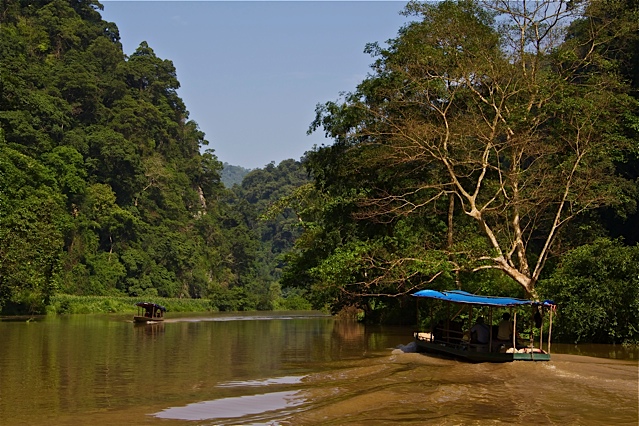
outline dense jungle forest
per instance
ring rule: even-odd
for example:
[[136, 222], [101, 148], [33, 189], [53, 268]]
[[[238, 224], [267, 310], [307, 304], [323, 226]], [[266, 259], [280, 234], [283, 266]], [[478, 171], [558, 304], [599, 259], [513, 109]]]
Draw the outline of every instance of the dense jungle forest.
[[180, 85], [172, 60], [159, 58], [145, 41], [130, 55], [124, 55], [116, 23], [103, 21], [97, 0], [0, 0], [0, 313], [44, 313], [55, 295], [207, 299], [219, 310], [317, 309], [358, 312], [368, 322], [397, 323], [415, 321], [415, 305], [409, 295], [416, 290], [460, 288], [473, 293], [552, 299], [560, 305], [554, 335], [561, 340], [577, 342], [639, 343], [639, 1], [629, 0], [508, 2], [463, 0], [408, 4], [403, 13], [414, 18], [385, 45], [374, 43], [365, 46], [373, 61], [368, 77], [337, 100], [318, 104], [309, 132], [322, 131], [335, 142], [307, 152], [304, 158], [249, 170], [220, 162], [177, 93]]

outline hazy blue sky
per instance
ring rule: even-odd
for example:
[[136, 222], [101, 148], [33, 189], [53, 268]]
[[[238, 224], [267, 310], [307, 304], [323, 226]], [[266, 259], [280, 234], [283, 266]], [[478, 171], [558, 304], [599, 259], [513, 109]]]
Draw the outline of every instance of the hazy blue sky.
[[407, 18], [399, 14], [407, 2], [401, 1], [316, 1], [126, 1], [104, 0], [103, 19], [117, 23], [125, 53], [131, 55], [142, 41], [146, 41], [159, 58], [173, 60], [181, 86], [178, 92], [190, 112], [190, 118], [196, 121], [219, 160], [249, 168], [263, 167], [272, 161], [276, 163], [288, 158], [298, 159], [313, 146], [328, 143], [321, 132], [307, 137], [306, 132], [313, 118], [316, 104], [338, 99], [340, 92], [352, 91], [368, 72], [373, 59], [362, 51], [368, 42], [383, 42], [394, 37]]

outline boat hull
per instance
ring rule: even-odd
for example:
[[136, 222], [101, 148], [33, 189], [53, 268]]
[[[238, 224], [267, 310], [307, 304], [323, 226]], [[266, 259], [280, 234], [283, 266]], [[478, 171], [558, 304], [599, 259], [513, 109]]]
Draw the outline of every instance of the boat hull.
[[488, 362], [499, 363], [517, 361], [550, 361], [550, 354], [536, 351], [526, 352], [505, 353], [501, 352], [492, 352], [477, 350], [470, 345], [459, 345], [427, 341], [416, 338], [415, 340], [418, 352], [430, 353], [477, 363], [482, 362]]
[[165, 319], [158, 317], [154, 318], [143, 316], [134, 316], [134, 320], [133, 318], [134, 323], [142, 324], [145, 323], [150, 324], [160, 322], [161, 322]]

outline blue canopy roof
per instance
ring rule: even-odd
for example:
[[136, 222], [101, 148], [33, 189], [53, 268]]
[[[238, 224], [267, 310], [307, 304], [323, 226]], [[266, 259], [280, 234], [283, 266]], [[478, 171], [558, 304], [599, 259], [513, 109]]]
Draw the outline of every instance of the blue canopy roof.
[[486, 306], [507, 307], [522, 305], [531, 305], [554, 306], [554, 302], [549, 300], [541, 302], [523, 299], [476, 295], [463, 291], [459, 290], [443, 291], [441, 292], [434, 290], [427, 289], [416, 292], [412, 296], [430, 298], [457, 303], [473, 304]]

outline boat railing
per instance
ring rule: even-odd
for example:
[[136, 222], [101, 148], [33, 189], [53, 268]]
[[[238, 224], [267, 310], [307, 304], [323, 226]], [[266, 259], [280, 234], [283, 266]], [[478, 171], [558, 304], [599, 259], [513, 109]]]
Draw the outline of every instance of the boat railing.
[[449, 344], [460, 344], [464, 342], [464, 335], [463, 331], [452, 330], [448, 330], [439, 340], [443, 342], [445, 342]]
[[444, 343], [450, 345], [450, 344], [463, 346], [465, 344], [464, 333], [460, 331], [450, 329], [450, 330], [444, 329], [441, 334], [428, 332], [415, 332], [414, 337], [420, 340], [429, 342], [434, 343]]
[[[466, 350], [476, 352], [505, 352], [512, 347], [512, 342], [508, 341], [504, 341], [493, 338], [492, 342], [482, 343], [472, 342], [465, 338], [464, 333], [453, 330], [443, 330], [442, 337], [430, 332], [414, 332], [414, 337], [418, 340], [431, 343], [444, 345], [448, 347], [460, 350]], [[531, 347], [524, 344], [525, 339], [521, 335], [522, 339], [518, 341], [517, 349], [535, 350], [538, 348]]]
[[[513, 341], [509, 339], [506, 341], [497, 339], [497, 326], [493, 325], [492, 341], [483, 344], [476, 342], [470, 341], [470, 336], [468, 331], [458, 331], [459, 325], [451, 322], [452, 327], [448, 328], [444, 325], [443, 327], [435, 327], [432, 332], [422, 332], [418, 331], [414, 332], [414, 337], [419, 340], [426, 342], [444, 345], [453, 348], [478, 352], [505, 352], [513, 347]], [[539, 346], [535, 345], [537, 336], [533, 333], [531, 338], [531, 332], [518, 332], [516, 341], [514, 343], [517, 350], [524, 350], [532, 352], [539, 352], [546, 353], [541, 347], [541, 335], [539, 338]]]

